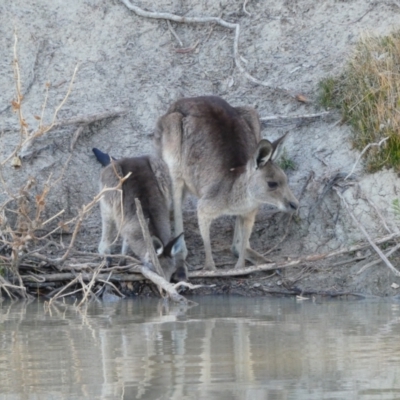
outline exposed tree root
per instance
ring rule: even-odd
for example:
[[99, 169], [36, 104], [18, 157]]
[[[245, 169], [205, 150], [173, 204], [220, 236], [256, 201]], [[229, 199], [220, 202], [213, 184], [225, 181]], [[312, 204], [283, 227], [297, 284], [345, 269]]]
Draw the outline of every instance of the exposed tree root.
[[284, 88], [275, 86], [268, 82], [262, 81], [249, 74], [243, 66], [240, 58], [239, 49], [240, 25], [237, 23], [230, 23], [218, 17], [182, 17], [174, 14], [161, 12], [154, 12], [146, 11], [139, 7], [133, 4], [128, 0], [121, 0], [122, 3], [129, 9], [139, 16], [146, 18], [157, 19], [163, 19], [168, 21], [172, 21], [180, 23], [203, 24], [213, 23], [235, 31], [233, 48], [235, 65], [238, 69], [247, 79], [256, 84], [267, 87], [271, 89], [283, 92], [293, 97], [295, 95], [290, 94], [288, 90]]

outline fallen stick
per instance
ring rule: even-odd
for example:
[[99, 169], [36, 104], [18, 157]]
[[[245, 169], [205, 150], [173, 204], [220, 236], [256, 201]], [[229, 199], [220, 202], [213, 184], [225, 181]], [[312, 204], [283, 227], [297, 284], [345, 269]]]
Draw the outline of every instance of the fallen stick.
[[374, 146], [380, 147], [381, 145], [389, 139], [389, 137], [387, 137], [376, 143], [369, 143], [361, 152], [357, 159], [348, 175], [343, 179], [346, 180], [353, 174], [353, 173], [357, 165], [366, 151], [371, 147]]
[[[370, 262], [364, 265], [357, 273], [357, 275], [362, 273], [363, 272], [367, 269], [383, 261], [380, 259], [378, 259]], [[400, 248], [400, 244], [398, 244], [395, 246], [385, 254], [386, 258], [390, 256]]]
[[187, 303], [191, 302], [183, 296], [178, 293], [175, 288], [175, 285], [168, 282], [162, 277], [145, 266], [141, 266], [140, 271], [142, 275], [154, 283], [159, 287], [163, 289], [168, 295], [171, 300], [177, 303], [189, 304]]
[[181, 48], [182, 46], [183, 48], [183, 43], [173, 28], [169, 20], [167, 20], [168, 27], [170, 30], [170, 31], [175, 38], [178, 42]]
[[[352, 252], [358, 251], [370, 246], [370, 243], [365, 243], [327, 253], [310, 255], [284, 263], [276, 263], [264, 264], [238, 269], [210, 271], [206, 270], [195, 271], [189, 272], [189, 278], [212, 278], [219, 277], [240, 276], [244, 276], [256, 272], [270, 271], [278, 269], [283, 269], [293, 267], [306, 262], [315, 262], [324, 259], [335, 257]], [[400, 233], [393, 233], [393, 234], [375, 240], [376, 244], [384, 243], [393, 239], [400, 237]]]
[[147, 252], [149, 256], [149, 260], [152, 264], [157, 272], [161, 277], [165, 278], [164, 272], [162, 269], [157, 256], [154, 249], [151, 237], [149, 231], [148, 226], [144, 217], [140, 201], [138, 198], [135, 198], [136, 212], [142, 232]]
[[68, 119], [56, 121], [51, 128], [55, 128], [68, 125], [74, 125], [79, 124], [88, 125], [95, 122], [105, 119], [109, 118], [118, 117], [127, 113], [126, 109], [115, 109], [115, 110], [103, 112], [104, 113], [93, 114], [85, 116], [80, 116]]
[[251, 16], [251, 12], [250, 14], [246, 9], [246, 5], [248, 1], [249, 0], [245, 0], [243, 4], [243, 7], [242, 8], [244, 13], [245, 13], [250, 16]]
[[374, 242], [364, 228], [351, 211], [349, 206], [345, 199], [341, 193], [338, 188], [334, 187], [335, 190], [337, 194], [342, 201], [346, 209], [357, 226], [364, 235], [372, 247], [376, 252], [382, 260], [396, 276], [400, 276], [400, 272], [394, 267], [385, 255]]
[[297, 115], [274, 116], [265, 117], [261, 117], [260, 120], [261, 122], [265, 122], [278, 120], [293, 119], [301, 119], [316, 118], [323, 117], [323, 116], [331, 114], [331, 112], [330, 111], [326, 111], [324, 112], [311, 114]]
[[[109, 273], [99, 273], [95, 278], [96, 281], [107, 280], [114, 282], [144, 281], [144, 278], [142, 275], [133, 273], [119, 274], [112, 274], [109, 278]], [[44, 280], [39, 283], [44, 283], [68, 281], [76, 278], [77, 274], [68, 272], [62, 272], [60, 273], [56, 273], [42, 274], [38, 275]], [[96, 274], [87, 272], [81, 272], [83, 281], [91, 281]], [[24, 283], [29, 282], [34, 282], [38, 283], [37, 279], [31, 275], [22, 275], [21, 278]]]

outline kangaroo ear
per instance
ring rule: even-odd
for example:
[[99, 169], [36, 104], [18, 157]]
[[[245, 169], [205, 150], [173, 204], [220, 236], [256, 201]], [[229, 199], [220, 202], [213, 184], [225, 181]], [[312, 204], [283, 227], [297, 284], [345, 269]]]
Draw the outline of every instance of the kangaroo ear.
[[166, 246], [164, 251], [165, 255], [173, 257], [174, 256], [179, 253], [183, 251], [184, 241], [184, 237], [182, 232], [181, 234], [169, 242]]
[[282, 137], [276, 140], [272, 143], [273, 151], [271, 159], [274, 161], [281, 155], [283, 148], [283, 144], [288, 133], [287, 131]]
[[153, 245], [157, 256], [159, 256], [163, 253], [164, 249], [163, 243], [161, 241], [158, 237], [154, 236], [152, 236]]
[[271, 157], [273, 152], [273, 148], [271, 142], [265, 139], [262, 139], [258, 144], [257, 148], [253, 156], [253, 164], [255, 169], [258, 169], [262, 167], [269, 161]]

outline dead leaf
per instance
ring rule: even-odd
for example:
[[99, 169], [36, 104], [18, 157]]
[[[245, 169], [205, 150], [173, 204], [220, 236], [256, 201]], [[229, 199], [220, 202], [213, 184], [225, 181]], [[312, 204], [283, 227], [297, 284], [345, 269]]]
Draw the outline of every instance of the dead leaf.
[[296, 100], [303, 103], [309, 103], [309, 101], [305, 96], [301, 94], [297, 94], [295, 97]]

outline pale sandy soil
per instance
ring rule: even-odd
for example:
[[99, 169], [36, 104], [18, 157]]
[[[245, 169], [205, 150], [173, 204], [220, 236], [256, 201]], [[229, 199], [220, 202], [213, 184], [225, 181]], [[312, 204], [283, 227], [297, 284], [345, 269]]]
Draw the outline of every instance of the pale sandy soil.
[[[128, 112], [123, 116], [94, 123], [85, 128], [75, 145], [66, 177], [50, 194], [51, 214], [64, 207], [68, 218], [97, 193], [100, 168], [90, 151], [93, 146], [119, 157], [152, 153], [152, 134], [156, 120], [178, 97], [210, 94], [222, 96], [233, 105], [252, 105], [258, 109], [261, 117], [300, 115], [322, 112], [315, 103], [318, 82], [326, 76], [339, 74], [357, 39], [364, 34], [384, 34], [398, 28], [400, 9], [398, 2], [357, 0], [341, 1], [249, 0], [244, 13], [242, 1], [182, 0], [142, 1], [135, 4], [147, 10], [173, 13], [184, 16], [219, 16], [227, 21], [240, 24], [239, 48], [241, 63], [248, 73], [266, 85], [252, 83], [235, 65], [233, 54], [234, 31], [214, 24], [171, 24], [182, 44], [181, 47], [165, 20], [155, 20], [137, 16], [118, 0], [25, 1], [5, 0], [0, 5], [0, 128], [3, 154], [8, 154], [18, 139], [18, 122], [9, 105], [14, 95], [13, 62], [14, 28], [18, 33], [18, 48], [27, 123], [34, 127], [43, 102], [46, 82], [51, 83], [45, 119], [50, 122], [54, 108], [64, 97], [75, 66], [79, 68], [71, 95], [57, 117], [65, 119], [123, 108]], [[334, 111], [330, 116], [314, 119], [288, 119], [264, 123], [263, 135], [273, 140], [289, 130], [286, 153], [296, 163], [296, 170], [288, 172], [290, 184], [298, 196], [312, 173], [314, 174], [302, 195], [299, 220], [291, 225], [286, 239], [268, 257], [275, 261], [329, 251], [356, 243], [364, 236], [353, 223], [334, 191], [329, 191], [321, 202], [317, 201], [329, 179], [337, 172], [349, 172], [358, 154], [351, 149], [351, 133], [348, 127], [339, 123], [340, 117]], [[226, 292], [261, 293], [286, 286], [315, 291], [340, 291], [395, 295], [399, 291], [389, 285], [400, 282], [382, 263], [357, 276], [363, 262], [332, 266], [342, 258], [317, 265], [309, 264], [285, 272], [284, 276], [263, 280], [264, 276], [256, 276], [246, 283], [245, 290], [236, 290], [239, 280], [224, 283]], [[344, 193], [355, 214], [373, 238], [399, 231], [391, 203], [397, 198], [397, 175], [391, 171], [383, 171], [373, 175], [364, 175], [360, 164], [357, 168], [358, 183]], [[21, 170], [5, 170], [6, 177], [15, 186], [21, 186], [29, 174], [35, 176], [39, 187], [53, 171], [55, 176], [71, 154], [70, 143], [77, 126], [69, 125], [55, 129], [26, 152]], [[276, 244], [285, 233], [288, 218], [280, 213], [269, 216], [270, 210], [266, 207], [260, 210], [252, 238], [253, 247], [264, 253]], [[195, 212], [195, 200], [186, 202], [185, 215], [189, 253], [188, 262], [194, 267], [203, 264], [203, 253]], [[234, 219], [227, 217], [216, 222], [212, 229], [213, 250], [218, 263], [234, 263], [229, 251]], [[79, 244], [85, 251], [96, 251], [100, 234], [99, 213], [97, 208], [84, 224]], [[306, 104], [295, 99], [298, 93], [310, 100]], [[198, 43], [194, 51], [178, 52], [178, 48], [189, 48]], [[380, 211], [380, 217], [372, 204]]]

